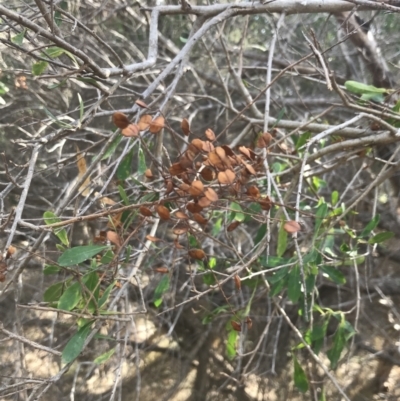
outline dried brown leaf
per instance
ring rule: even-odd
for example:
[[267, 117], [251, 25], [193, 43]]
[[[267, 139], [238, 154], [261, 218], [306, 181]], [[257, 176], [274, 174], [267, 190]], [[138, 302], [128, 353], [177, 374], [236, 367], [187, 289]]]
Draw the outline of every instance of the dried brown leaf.
[[246, 324], [249, 331], [251, 329], [253, 325], [252, 320], [250, 317], [246, 317]]
[[184, 212], [178, 211], [175, 213], [175, 217], [179, 219], [185, 219], [183, 220], [189, 219], [189, 218], [188, 214], [187, 216]]
[[183, 173], [185, 170], [180, 163], [173, 163], [169, 169], [169, 173], [170, 171], [171, 176], [176, 176]]
[[114, 125], [121, 129], [127, 128], [130, 123], [130, 122], [127, 116], [123, 113], [119, 112], [115, 112], [112, 117], [112, 118]]
[[167, 207], [166, 207], [162, 205], [158, 205], [156, 208], [156, 210], [159, 216], [162, 220], [169, 220], [170, 218], [170, 212]]
[[174, 245], [176, 249], [184, 249], [185, 247], [179, 243], [177, 239], [174, 240]]
[[272, 139], [272, 135], [270, 133], [266, 132], [264, 133], [258, 137], [256, 145], [259, 148], [264, 148], [268, 147]]
[[201, 249], [191, 249], [188, 254], [189, 254], [190, 257], [197, 260], [201, 260], [205, 258], [206, 256], [205, 252]]
[[287, 233], [292, 234], [296, 233], [301, 230], [301, 227], [299, 223], [295, 221], [291, 220], [293, 221], [286, 221], [283, 226], [283, 228]]
[[227, 231], [230, 232], [236, 229], [236, 228], [242, 223], [238, 221], [234, 221], [227, 227]]
[[236, 274], [234, 277], [235, 286], [237, 290], [240, 290], [241, 288], [241, 281], [240, 277]]
[[106, 237], [107, 235], [107, 240], [114, 244], [115, 245], [119, 248], [121, 245], [121, 239], [119, 235], [116, 232], [112, 231], [107, 231]]
[[207, 224], [208, 220], [203, 216], [199, 213], [193, 213], [193, 220], [194, 220], [201, 225], [203, 225]]
[[154, 134], [158, 133], [164, 128], [165, 120], [163, 116], [160, 116], [156, 118], [150, 123], [149, 130], [150, 132]]
[[165, 267], [157, 267], [153, 268], [153, 271], [158, 273], [165, 274], [169, 273], [169, 269]]
[[262, 199], [259, 200], [260, 205], [263, 210], [269, 211], [273, 205], [273, 203], [271, 199], [267, 196], [266, 198]]
[[7, 250], [7, 252], [5, 258], [7, 260], [14, 255], [17, 249], [12, 245], [10, 245]]
[[212, 181], [214, 180], [216, 175], [213, 169], [209, 167], [204, 167], [200, 173], [201, 177], [206, 181]]
[[203, 141], [202, 146], [202, 150], [205, 152], [210, 152], [214, 150], [214, 147], [212, 143], [208, 141]]
[[145, 177], [149, 179], [150, 180], [154, 179], [153, 173], [152, 173], [151, 169], [146, 169], [145, 174], [144, 172]]
[[152, 120], [152, 116], [150, 115], [142, 115], [138, 123], [138, 127], [140, 131], [143, 131], [148, 129]]
[[229, 170], [222, 171], [218, 173], [218, 179], [219, 183], [224, 185], [228, 185], [233, 183], [235, 179], [235, 173], [231, 170], [227, 169]]
[[189, 122], [185, 117], [181, 122], [181, 129], [184, 134], [184, 135], [188, 136], [190, 133], [190, 127]]
[[[85, 175], [87, 171], [87, 167], [85, 158], [84, 157], [80, 152], [78, 146], [76, 146], [77, 156], [78, 177], [78, 181], [79, 180]], [[82, 195], [87, 197], [90, 193], [90, 179], [88, 176], [80, 187], [79, 191]]]
[[204, 185], [200, 180], [197, 180], [193, 181], [189, 190], [189, 193], [193, 196], [199, 196], [203, 194], [204, 192]]
[[247, 188], [247, 194], [252, 197], [255, 198], [259, 198], [260, 196], [260, 191], [257, 186], [253, 185]]
[[240, 146], [239, 149], [240, 152], [250, 160], [255, 160], [256, 158], [256, 154], [250, 149], [244, 146]]
[[150, 209], [144, 206], [141, 206], [139, 209], [140, 213], [144, 216], [149, 217], [153, 216], [153, 214]]
[[248, 173], [252, 174], [253, 175], [257, 174], [256, 173], [256, 172], [252, 165], [246, 163], [245, 166], [246, 169]]
[[191, 202], [186, 205], [187, 210], [192, 213], [198, 213], [202, 211], [204, 209], [197, 203]]
[[232, 319], [231, 324], [232, 328], [236, 331], [241, 332], [242, 328], [241, 330], [241, 324], [233, 320]]
[[147, 235], [146, 238], [148, 241], [155, 242], [161, 241], [162, 240], [158, 238], [150, 235]]
[[121, 134], [126, 137], [138, 137], [139, 135], [139, 126], [136, 124], [129, 124], [127, 127], [121, 130]]
[[191, 142], [190, 146], [191, 145], [198, 150], [197, 151], [197, 152], [201, 152], [203, 149], [203, 141], [197, 138], [194, 138]]
[[201, 197], [198, 201], [198, 205], [203, 208], [205, 208], [211, 205], [211, 200], [209, 199], [205, 196], [203, 197]]
[[143, 101], [139, 99], [135, 101], [136, 105], [140, 106], [139, 107], [147, 109], [148, 107], [148, 105]]
[[210, 187], [205, 190], [204, 194], [210, 201], [214, 202], [218, 200], [219, 198], [217, 193]]
[[215, 141], [216, 137], [214, 132], [212, 131], [214, 130], [208, 129], [205, 132], [205, 134], [208, 140], [211, 142]]

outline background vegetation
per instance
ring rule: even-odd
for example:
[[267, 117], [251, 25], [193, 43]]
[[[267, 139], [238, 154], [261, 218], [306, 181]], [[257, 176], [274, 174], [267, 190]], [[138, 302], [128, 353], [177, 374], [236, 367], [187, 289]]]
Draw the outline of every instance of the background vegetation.
[[400, 327], [399, 220], [400, 161], [398, 144], [400, 136], [398, 0], [378, 2], [362, 0], [243, 2], [101, 1], [7, 0], [0, 5], [0, 139], [2, 154], [0, 177], [0, 229], [2, 252], [0, 263], [1, 399], [8, 400], [252, 400], [396, 400], [400, 397], [398, 333]]

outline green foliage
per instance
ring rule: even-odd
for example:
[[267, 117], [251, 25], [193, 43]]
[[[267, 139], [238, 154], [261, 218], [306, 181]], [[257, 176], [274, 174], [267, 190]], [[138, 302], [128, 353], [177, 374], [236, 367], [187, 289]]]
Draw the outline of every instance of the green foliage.
[[82, 297], [81, 290], [81, 285], [78, 281], [67, 288], [63, 294], [61, 296], [58, 303], [58, 309], [69, 311], [70, 311], [75, 308], [80, 301]]
[[384, 94], [390, 92], [390, 90], [383, 88], [378, 88], [374, 86], [365, 84], [355, 81], [346, 81], [345, 84], [346, 89], [353, 93], [361, 95], [360, 99], [364, 101], [368, 101], [370, 100], [378, 102], [384, 102]]
[[59, 257], [58, 262], [59, 266], [72, 266], [83, 262], [89, 259], [106, 249], [108, 249], [108, 246], [98, 245], [90, 245], [86, 246], [81, 246], [72, 248], [67, 250]]
[[11, 38], [11, 42], [12, 42], [17, 45], [20, 46], [22, 45], [26, 31], [28, 31], [25, 29], [20, 32], [20, 33], [16, 35]]
[[294, 383], [295, 385], [298, 389], [299, 390], [304, 393], [308, 391], [309, 386], [307, 377], [303, 369], [299, 363], [295, 355], [293, 353], [294, 371]]
[[92, 322], [88, 322], [78, 330], [68, 342], [63, 350], [61, 359], [63, 364], [67, 364], [73, 361], [78, 357], [82, 350], [86, 340], [90, 332], [91, 328]]
[[119, 165], [117, 171], [117, 178], [122, 181], [123, 181], [130, 177], [131, 174], [132, 164], [134, 153], [134, 149], [133, 147], [123, 159]]
[[[55, 230], [54, 228], [54, 233], [59, 239], [63, 245], [68, 246], [69, 246], [69, 242], [67, 233], [65, 229], [63, 228], [56, 228]], [[54, 213], [50, 211], [45, 211], [43, 217], [46, 225], [49, 225], [61, 222], [61, 221]]]
[[238, 336], [238, 332], [234, 330], [230, 327], [228, 330], [228, 336], [226, 346], [226, 353], [227, 357], [231, 360], [236, 356], [236, 347]]
[[39, 61], [35, 63], [34, 63], [32, 67], [32, 73], [34, 76], [38, 76], [42, 74], [46, 70], [48, 66], [48, 62], [44, 61]]
[[106, 352], [94, 359], [93, 363], [100, 365], [105, 363], [113, 356], [115, 352], [115, 348], [113, 348]]
[[168, 275], [164, 275], [157, 286], [154, 292], [153, 298], [153, 302], [156, 307], [159, 307], [162, 303], [162, 298], [164, 294], [168, 291], [170, 283], [169, 277]]

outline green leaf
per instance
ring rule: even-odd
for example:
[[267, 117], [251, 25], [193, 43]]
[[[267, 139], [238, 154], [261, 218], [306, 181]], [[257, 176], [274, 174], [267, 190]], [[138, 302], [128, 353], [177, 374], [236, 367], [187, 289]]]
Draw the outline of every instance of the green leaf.
[[44, 275], [49, 275], [58, 273], [60, 271], [60, 267], [59, 266], [51, 265], [45, 265], [43, 272]]
[[46, 302], [55, 302], [59, 300], [62, 294], [63, 288], [65, 287], [65, 283], [63, 282], [59, 282], [54, 284], [47, 288], [45, 292], [44, 291], [43, 300]]
[[316, 213], [315, 225], [314, 232], [314, 238], [317, 236], [321, 226], [323, 222], [323, 220], [326, 216], [328, 212], [328, 207], [327, 203], [321, 203], [318, 207]]
[[207, 273], [203, 275], [202, 274], [203, 283], [207, 285], [214, 285], [216, 283], [215, 276], [211, 273]]
[[298, 150], [303, 147], [303, 146], [307, 144], [307, 143], [311, 137], [311, 133], [310, 131], [306, 131], [301, 135], [300, 136], [297, 141], [295, 146], [296, 150]]
[[43, 217], [45, 224], [48, 225], [54, 224], [62, 221], [57, 217], [57, 215], [50, 211], [46, 211], [45, 213], [44, 211]]
[[256, 236], [254, 240], [254, 244], [257, 245], [259, 244], [262, 239], [263, 239], [266, 234], [267, 226], [266, 224], [261, 224], [261, 225], [258, 230]]
[[339, 326], [336, 332], [333, 340], [333, 344], [332, 349], [328, 350], [327, 355], [330, 361], [332, 369], [336, 369], [337, 365], [346, 342], [345, 335], [344, 325], [343, 320], [339, 325]]
[[222, 218], [218, 218], [216, 222], [214, 224], [212, 230], [212, 235], [214, 236], [218, 235], [221, 230], [222, 226], [223, 219]]
[[275, 256], [268, 256], [267, 260], [266, 258], [265, 258], [261, 260], [262, 267], [263, 266], [270, 268], [276, 267], [287, 264], [288, 263], [290, 259], [286, 258], [279, 257]]
[[57, 26], [60, 26], [62, 22], [62, 15], [60, 11], [55, 11], [54, 14], [54, 20]]
[[66, 52], [63, 48], [53, 46], [46, 49], [44, 52], [45, 55], [50, 58], [56, 58], [60, 56]]
[[378, 88], [374, 86], [370, 85], [368, 85], [355, 81], [346, 81], [345, 84], [346, 89], [353, 93], [360, 94], [383, 94], [387, 92], [387, 89], [382, 88]]
[[233, 202], [230, 204], [230, 208], [233, 212], [231, 214], [231, 219], [234, 220], [241, 222], [244, 221], [245, 217], [245, 216], [241, 207], [238, 203]]
[[285, 277], [279, 281], [273, 283], [270, 288], [269, 296], [273, 297], [279, 294], [287, 284], [288, 279], [286, 278], [288, 277]]
[[100, 289], [99, 282], [99, 277], [96, 271], [94, 271], [84, 276], [82, 280], [86, 287], [92, 295], [88, 294], [86, 291], [82, 290], [82, 294], [85, 299], [85, 306], [88, 299], [90, 299], [89, 305], [87, 307], [89, 312], [94, 313], [97, 307], [97, 303], [99, 296]]
[[364, 238], [369, 236], [374, 229], [376, 228], [379, 223], [380, 219], [380, 215], [378, 214], [373, 217], [373, 218], [366, 226], [363, 230], [361, 234], [360, 233], [360, 238]]
[[78, 357], [82, 350], [85, 342], [90, 332], [92, 322], [89, 322], [75, 333], [73, 337], [69, 340], [62, 353], [62, 357], [61, 359], [63, 364], [67, 364], [71, 362]]
[[338, 284], [344, 284], [346, 283], [346, 279], [342, 272], [331, 266], [324, 265], [320, 267], [321, 271], [325, 273], [331, 280]]
[[399, 113], [400, 111], [400, 98], [396, 103], [392, 110], [395, 112]]
[[238, 335], [238, 332], [232, 329], [228, 331], [228, 337], [226, 347], [226, 352], [227, 356], [231, 361], [236, 355], [236, 347]]
[[297, 264], [296, 266], [292, 268], [289, 274], [288, 279], [288, 290], [287, 288], [289, 298], [293, 303], [297, 302], [301, 294], [300, 268]]
[[329, 318], [325, 319], [324, 323], [322, 325], [318, 325], [314, 326], [311, 334], [311, 338], [313, 342], [312, 348], [316, 354], [319, 354], [320, 350], [321, 350], [324, 343], [324, 339], [326, 335], [327, 327], [329, 322]]
[[125, 180], [130, 176], [131, 172], [134, 149], [132, 149], [123, 159], [119, 165], [117, 171], [117, 178], [120, 180]]
[[42, 74], [46, 69], [48, 67], [48, 63], [45, 61], [40, 61], [35, 63], [34, 63], [32, 67], [32, 74], [36, 76], [38, 76]]
[[60, 87], [64, 86], [68, 80], [69, 79], [64, 79], [60, 81], [60, 82], [52, 84], [47, 86], [47, 89], [50, 90]]
[[124, 188], [120, 185], [118, 185], [118, 189], [120, 196], [123, 201], [124, 205], [128, 206], [130, 204], [129, 199]]
[[90, 245], [86, 246], [80, 246], [72, 248], [67, 250], [59, 257], [58, 262], [59, 265], [64, 267], [71, 266], [81, 263], [91, 258], [96, 255], [103, 250], [108, 248], [108, 246], [98, 245]]
[[139, 175], [143, 175], [145, 172], [147, 168], [146, 164], [145, 157], [143, 150], [140, 148], [139, 147], [138, 156], [139, 161], [138, 166], [138, 171]]
[[63, 294], [61, 296], [58, 303], [58, 309], [68, 311], [70, 311], [75, 308], [82, 298], [81, 289], [81, 285], [78, 281], [67, 288]]
[[373, 101], [379, 103], [383, 103], [385, 99], [386, 98], [382, 95], [384, 94], [368, 93], [364, 93], [360, 98], [360, 100], [365, 101]]
[[308, 388], [308, 380], [306, 375], [303, 369], [299, 363], [295, 355], [293, 353], [294, 371], [294, 383], [298, 390], [304, 393], [307, 392]]
[[2, 82], [0, 80], [0, 95], [3, 95], [9, 92], [9, 88]]
[[281, 257], [285, 252], [287, 247], [287, 233], [284, 229], [284, 224], [282, 220], [281, 222], [278, 235], [277, 250], [277, 256]]
[[115, 352], [115, 348], [112, 349], [106, 352], [99, 356], [100, 357], [95, 358], [94, 363], [99, 365], [104, 363], [108, 361], [113, 355]]
[[156, 288], [153, 297], [153, 301], [156, 307], [160, 306], [162, 302], [162, 297], [165, 292], [169, 289], [169, 277], [168, 275], [164, 275], [163, 277]]
[[113, 282], [107, 287], [100, 299], [98, 303], [98, 307], [101, 308], [107, 301], [109, 297], [111, 292], [115, 285], [115, 282]]
[[11, 42], [19, 46], [21, 46], [23, 42], [24, 37], [26, 32], [26, 29], [25, 29], [19, 33], [11, 38]]
[[108, 250], [102, 257], [100, 262], [102, 263], [100, 264], [108, 264], [113, 260], [115, 255], [114, 254], [112, 250]]
[[111, 143], [108, 148], [101, 160], [104, 160], [110, 157], [115, 151], [121, 141], [123, 137], [122, 135], [118, 135]]
[[395, 233], [391, 232], [381, 232], [372, 237], [368, 242], [370, 244], [376, 244], [381, 243], [393, 237]]
[[279, 281], [280, 281], [288, 275], [289, 271], [289, 267], [285, 267], [281, 269], [280, 269], [276, 272], [270, 277], [267, 278], [268, 281], [273, 284]]
[[[69, 246], [69, 242], [67, 233], [65, 229], [63, 228], [54, 228], [54, 233], [65, 246]], [[44, 220], [46, 225], [49, 225], [57, 223], [62, 221], [51, 211], [45, 211], [43, 215]]]
[[331, 202], [332, 206], [335, 206], [337, 203], [339, 199], [339, 195], [338, 190], [337, 192], [336, 190], [331, 193]]

